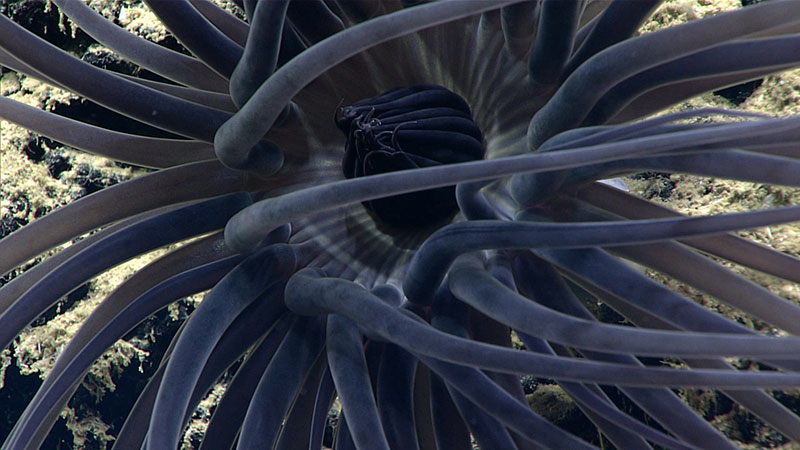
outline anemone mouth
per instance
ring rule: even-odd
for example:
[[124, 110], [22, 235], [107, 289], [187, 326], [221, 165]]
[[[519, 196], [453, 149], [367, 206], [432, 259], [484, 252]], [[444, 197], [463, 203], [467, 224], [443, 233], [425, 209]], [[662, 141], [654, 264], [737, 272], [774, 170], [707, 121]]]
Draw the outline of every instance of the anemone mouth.
[[[337, 109], [337, 126], [347, 137], [342, 165], [345, 177], [349, 179], [364, 176], [482, 159], [485, 152], [481, 131], [473, 121], [469, 107], [463, 99], [445, 88], [435, 85], [417, 85], [387, 91], [374, 98], [362, 100], [350, 106]], [[382, 223], [392, 228], [410, 229], [434, 226], [452, 218], [458, 210], [454, 185], [372, 200], [361, 203]]]
[[[285, 150], [286, 162], [277, 174], [269, 177], [287, 179], [287, 187], [271, 191], [259, 198], [269, 198], [285, 193], [357, 177], [354, 169], [344, 169], [354, 163], [354, 142], [348, 135], [355, 120], [344, 121], [346, 107], [368, 104], [374, 99], [394, 90], [430, 88], [450, 92], [458, 100], [447, 100], [471, 120], [470, 132], [471, 158], [458, 157], [453, 162], [497, 158], [525, 152], [524, 138], [530, 117], [544, 101], [534, 87], [524, 82], [528, 75], [517, 59], [502, 49], [505, 44], [502, 36], [488, 34], [475, 39], [453, 39], [471, 34], [486, 18], [471, 16], [397, 38], [373, 47], [328, 69], [302, 89], [292, 100], [294, 105], [285, 121], [269, 130], [266, 137]], [[436, 189], [445, 200], [431, 205], [429, 190], [422, 189], [398, 196], [406, 205], [396, 209], [391, 198], [388, 203], [374, 200], [345, 205], [294, 220], [292, 242], [305, 242], [316, 247], [320, 255], [316, 262], [329, 273], [343, 274], [342, 278], [355, 279], [368, 288], [385, 281], [399, 285], [415, 252], [429, 236], [445, 225], [462, 220], [455, 199], [455, 185]], [[503, 181], [483, 188], [495, 200], [500, 216], [512, 217], [514, 207]], [[427, 206], [419, 213], [406, 213], [421, 204]], [[520, 95], [530, 96], [531, 102], [514, 101]]]

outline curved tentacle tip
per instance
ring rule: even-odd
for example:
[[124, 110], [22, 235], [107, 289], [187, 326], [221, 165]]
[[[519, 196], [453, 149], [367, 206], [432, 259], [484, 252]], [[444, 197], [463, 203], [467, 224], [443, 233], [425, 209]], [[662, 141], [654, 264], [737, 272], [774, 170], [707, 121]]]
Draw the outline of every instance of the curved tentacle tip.
[[224, 235], [225, 245], [233, 251], [237, 253], [247, 253], [256, 248], [258, 244], [258, 240], [254, 240], [249, 236], [244, 235], [240, 230], [241, 226], [240, 222], [244, 221], [243, 215], [246, 211], [246, 209], [241, 211], [227, 221], [224, 231]]
[[403, 281], [403, 291], [409, 303], [419, 306], [428, 306], [432, 304], [433, 300], [433, 294], [442, 281], [437, 277], [433, 280], [420, 275], [420, 271], [409, 270], [406, 277]]
[[295, 273], [288, 281], [284, 290], [284, 302], [287, 308], [299, 315], [319, 315], [328, 313], [325, 309], [315, 304], [315, 299], [319, 296], [314, 292], [316, 287], [313, 281], [319, 279], [326, 277], [326, 273], [322, 270], [317, 268], [304, 268]]
[[237, 219], [237, 214], [227, 222], [224, 232], [225, 245], [233, 251], [239, 253], [248, 253], [258, 248], [262, 248], [274, 244], [280, 244], [287, 243], [291, 235], [291, 224], [285, 224], [278, 227], [269, 232], [263, 239], [259, 240], [255, 239], [251, 236], [247, 236], [240, 232], [235, 231], [241, 227], [236, 222], [244, 218]]
[[383, 284], [374, 287], [370, 292], [375, 295], [390, 304], [394, 306], [400, 306], [404, 299], [404, 295], [402, 291], [396, 287], [388, 284]]
[[234, 127], [229, 121], [222, 125], [217, 131], [213, 143], [215, 154], [222, 164], [232, 169], [256, 172], [262, 176], [272, 175], [282, 168], [285, 160], [282, 150], [274, 143], [264, 140], [260, 141], [248, 149], [242, 149], [248, 144], [237, 137]]

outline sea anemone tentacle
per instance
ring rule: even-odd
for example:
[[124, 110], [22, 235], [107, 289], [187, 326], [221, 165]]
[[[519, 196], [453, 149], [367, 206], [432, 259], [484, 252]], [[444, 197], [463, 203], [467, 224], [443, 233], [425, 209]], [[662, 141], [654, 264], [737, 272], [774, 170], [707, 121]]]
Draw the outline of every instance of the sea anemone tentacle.
[[187, 0], [162, 1], [158, 0], [145, 0], [145, 2], [152, 11], [157, 14], [160, 20], [181, 42], [185, 47], [212, 69], [227, 79], [229, 79], [244, 50], [215, 26]]
[[[127, 260], [132, 257], [167, 244], [210, 232], [219, 229], [232, 214], [251, 201], [249, 194], [232, 194], [177, 209], [137, 223], [104, 237], [89, 245], [48, 273], [22, 295], [12, 301], [2, 312], [2, 319], [12, 325], [0, 331], [0, 342], [5, 348], [14, 338], [13, 329], [23, 328], [62, 296], [106, 268]], [[208, 215], [203, 221], [196, 220], [200, 215], [205, 216], [209, 207], [216, 214]]]
[[[553, 266], [529, 252], [515, 252], [513, 264], [515, 273], [515, 282], [521, 293], [530, 299], [557, 311], [587, 320], [596, 320], [575, 295]], [[720, 440], [720, 435], [670, 390], [663, 388], [640, 388], [621, 386], [621, 390], [649, 415], [666, 429], [690, 443], [716, 442]], [[595, 410], [603, 405], [616, 409], [605, 393], [597, 386], [587, 386], [575, 383], [565, 383], [564, 388], [581, 403], [585, 403], [589, 409]], [[584, 357], [595, 360], [625, 364], [642, 367], [642, 363], [632, 355], [612, 354], [603, 352], [581, 351]], [[517, 333], [529, 350], [555, 355], [553, 347], [545, 341], [522, 332]], [[613, 429], [600, 425], [613, 442], [626, 443], [632, 438]], [[602, 414], [598, 411], [602, 423], [611, 414]], [[636, 435], [645, 437], [649, 434], [637, 431]], [[599, 403], [594, 397], [605, 401]], [[532, 276], [527, 275], [532, 268]], [[728, 446], [722, 442], [721, 447]], [[634, 428], [625, 427], [628, 431]]]
[[[235, 255], [187, 270], [159, 284], [128, 303], [124, 308], [112, 305], [118, 297], [125, 297], [128, 282], [112, 294], [84, 324], [70, 343], [63, 351], [52, 370], [50, 375], [31, 403], [35, 408], [26, 410], [9, 438], [9, 442], [40, 442], [44, 439], [71, 395], [78, 386], [77, 382], [104, 351], [149, 315], [178, 299], [212, 287], [236, 265], [245, 258], [240, 255]], [[101, 313], [112, 308], [118, 311], [110, 320]], [[146, 273], [136, 280], [150, 281]], [[178, 253], [171, 260], [185, 255]], [[162, 268], [161, 265], [153, 265], [153, 269]]]
[[401, 10], [352, 27], [314, 46], [276, 71], [270, 78], [255, 91], [250, 99], [237, 114], [218, 129], [215, 140], [215, 149], [220, 160], [229, 167], [244, 168], [251, 148], [273, 126], [284, 106], [306, 85], [336, 64], [366, 49], [398, 37], [445, 22], [501, 7], [520, 0], [505, 0], [498, 2], [475, 1], [463, 2], [449, 0], [418, 6], [413, 9]]
[[332, 314], [327, 317], [327, 327], [326, 350], [332, 377], [344, 408], [346, 421], [348, 420], [350, 433], [355, 445], [359, 448], [390, 449], [389, 445], [382, 427], [373, 395], [362, 344], [362, 337], [355, 323], [343, 316]]
[[[325, 334], [325, 320], [320, 317], [298, 317], [287, 332], [286, 336], [274, 353], [253, 394], [256, 401], [251, 403], [242, 423], [242, 429], [239, 436], [240, 448], [271, 448], [279, 440], [284, 419], [288, 414], [296, 397], [313, 370], [316, 362], [324, 354]], [[262, 404], [270, 404], [271, 408], [261, 408]]]
[[0, 14], [0, 46], [7, 52], [23, 60], [46, 77], [45, 81], [52, 79], [57, 80], [57, 85], [62, 86], [108, 108], [152, 126], [184, 136], [208, 142], [212, 141], [216, 129], [230, 117], [229, 113], [200, 105], [157, 91], [91, 65], [42, 40], [29, 31]]
[[[287, 277], [294, 269], [294, 251], [290, 246], [283, 244], [276, 244], [267, 247], [251, 256], [232, 271], [214, 288], [206, 299], [195, 312], [177, 342], [174, 355], [167, 364], [162, 383], [168, 383], [171, 378], [183, 379], [182, 389], [159, 390], [153, 410], [148, 438], [148, 446], [153, 448], [176, 447], [180, 430], [183, 426], [184, 414], [174, 414], [174, 411], [187, 411], [194, 385], [204, 367], [204, 363], [225, 331], [234, 319], [262, 293], [272, 285]], [[189, 352], [180, 351], [183, 346], [187, 346], [193, 350]]]
[[67, 16], [84, 31], [105, 46], [111, 49], [135, 63], [170, 80], [199, 89], [204, 89], [219, 92], [224, 92], [227, 86], [227, 81], [199, 60], [139, 38], [127, 32], [105, 19], [82, 2], [77, 2], [66, 0], [55, 0], [54, 2], [61, 12]]

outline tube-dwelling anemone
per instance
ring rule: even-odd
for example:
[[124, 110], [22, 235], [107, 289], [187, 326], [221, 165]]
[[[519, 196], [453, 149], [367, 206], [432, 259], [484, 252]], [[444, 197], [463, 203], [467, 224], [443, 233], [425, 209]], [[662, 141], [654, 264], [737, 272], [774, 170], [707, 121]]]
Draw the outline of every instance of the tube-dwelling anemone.
[[[201, 448], [321, 448], [328, 410], [337, 397], [343, 406], [334, 448], [471, 449], [471, 437], [484, 449], [593, 447], [530, 409], [519, 379], [523, 374], [555, 380], [597, 428], [601, 440], [620, 448], [736, 448], [729, 439], [684, 403], [672, 389], [683, 387], [719, 389], [788, 439], [800, 442], [800, 418], [766, 391], [798, 388], [800, 379], [800, 308], [718, 263], [719, 258], [798, 284], [800, 260], [736, 237], [732, 231], [800, 220], [800, 205], [713, 216], [685, 217], [596, 180], [646, 170], [694, 173], [775, 185], [800, 186], [800, 116], [777, 119], [747, 113], [706, 109], [648, 117], [686, 98], [800, 65], [800, 1], [776, 0], [640, 36], [636, 31], [661, 1], [468, 0], [412, 1], [242, 0], [243, 21], [205, 0], [144, 0], [191, 56], [178, 53], [130, 35], [76, 0], [51, 0], [71, 20], [100, 43], [170, 82], [147, 81], [94, 67], [45, 42], [4, 16], [0, 16], [0, 63], [176, 136], [157, 138], [122, 133], [64, 118], [0, 97], [1, 117], [87, 152], [160, 170], [84, 197], [29, 224], [0, 241], [0, 274], [8, 273], [40, 253], [96, 229], [94, 233], [46, 259], [0, 288], [0, 340], [3, 348], [59, 298], [104, 271], [155, 248], [194, 239], [131, 276], [103, 301], [70, 342], [6, 439], [2, 449], [38, 448], [94, 360], [142, 320], [184, 296], [211, 289], [186, 321], [116, 437], [114, 448], [176, 449], [190, 414], [219, 377], [243, 357], [209, 423]], [[786, 338], [765, 335], [697, 304], [648, 278], [625, 260], [662, 272], [778, 329]], [[585, 305], [601, 302], [626, 318], [625, 326], [601, 322]], [[644, 422], [633, 417], [609, 398], [609, 385], [644, 412]], [[768, 371], [739, 370], [729, 363], [735, 357], [752, 359]], [[708, 123], [684, 120], [722, 114], [736, 120]], [[681, 369], [651, 363], [652, 358], [675, 358]], [[525, 350], [512, 348], [511, 330], [520, 338]]]

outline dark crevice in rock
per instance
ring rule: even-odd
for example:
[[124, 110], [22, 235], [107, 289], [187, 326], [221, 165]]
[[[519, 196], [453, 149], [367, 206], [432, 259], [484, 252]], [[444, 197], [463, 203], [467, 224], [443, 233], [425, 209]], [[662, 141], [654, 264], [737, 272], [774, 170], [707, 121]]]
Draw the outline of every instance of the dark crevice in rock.
[[46, 8], [47, 2], [43, 0], [27, 0], [14, 2], [1, 2], [0, 7], [0, 12], [9, 17], [14, 21], [46, 41], [73, 54], [81, 54], [95, 41], [82, 30], [76, 30], [74, 39], [68, 30], [59, 26], [60, 15], [56, 7]]
[[669, 173], [661, 172], [643, 172], [631, 176], [631, 178], [638, 180], [643, 180], [648, 183], [646, 188], [641, 194], [644, 198], [651, 199], [658, 197], [663, 200], [668, 199], [672, 194], [675, 188], [675, 184], [671, 179]]
[[763, 79], [758, 79], [715, 91], [712, 93], [723, 97], [738, 106], [748, 99], [757, 88], [763, 83]]
[[[11, 363], [6, 370], [4, 378], [4, 386], [0, 391], [0, 402], [3, 406], [0, 410], [0, 441], [4, 441], [11, 431], [17, 419], [42, 383], [41, 379], [36, 374], [22, 375], [17, 365], [16, 358], [12, 358]], [[42, 448], [53, 449], [71, 449], [73, 440], [72, 433], [67, 429], [65, 419], [60, 419], [53, 428]]]

